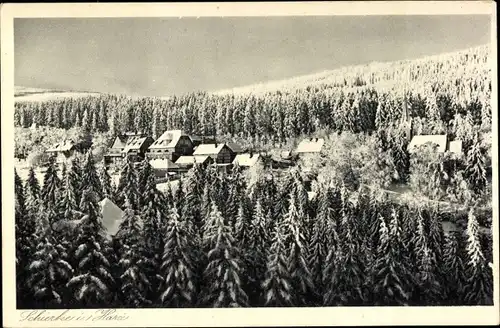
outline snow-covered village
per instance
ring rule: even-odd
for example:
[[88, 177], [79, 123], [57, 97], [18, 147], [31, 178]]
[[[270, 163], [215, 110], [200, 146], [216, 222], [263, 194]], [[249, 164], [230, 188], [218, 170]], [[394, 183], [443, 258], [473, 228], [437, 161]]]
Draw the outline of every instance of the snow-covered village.
[[[493, 223], [492, 191], [494, 172], [492, 125], [492, 54], [488, 16], [447, 17], [457, 23], [439, 23], [440, 16], [368, 18], [261, 18], [149, 19], [128, 24], [114, 19], [16, 20], [16, 78], [14, 118], [16, 282], [17, 309], [158, 308], [381, 306], [445, 306], [493, 304]], [[358, 50], [368, 42], [368, 30], [399, 45], [371, 43], [368, 52]], [[333, 51], [326, 40], [362, 39], [344, 43]], [[57, 53], [44, 44], [69, 44]], [[432, 42], [427, 38], [418, 24], [435, 36]], [[318, 49], [299, 48], [294, 42], [302, 42]], [[160, 39], [162, 31], [172, 37]], [[293, 27], [300, 26], [304, 37]], [[293, 34], [303, 41], [292, 41]]]

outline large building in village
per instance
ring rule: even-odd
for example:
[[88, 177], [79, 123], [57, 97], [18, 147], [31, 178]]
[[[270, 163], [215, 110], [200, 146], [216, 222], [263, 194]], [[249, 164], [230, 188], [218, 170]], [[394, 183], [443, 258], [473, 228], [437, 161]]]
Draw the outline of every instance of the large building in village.
[[69, 161], [76, 149], [75, 143], [72, 141], [69, 140], [58, 143], [54, 145], [50, 148], [46, 150], [46, 153], [55, 156], [56, 162], [60, 164], [65, 163]]
[[199, 144], [194, 151], [193, 156], [208, 156], [212, 158], [216, 164], [231, 164], [234, 159], [237, 153], [232, 149], [225, 143], [216, 143], [212, 144]]
[[150, 136], [147, 136], [140, 133], [128, 133], [116, 137], [111, 147], [108, 152], [104, 156], [105, 162], [106, 164], [115, 163], [121, 163], [127, 155], [132, 161], [139, 161], [145, 158], [146, 151], [149, 147], [154, 141]]
[[169, 130], [164, 132], [161, 136], [150, 145], [148, 151], [146, 155], [148, 159], [167, 159], [174, 162], [181, 156], [188, 156], [193, 154], [194, 144], [190, 136], [185, 133], [181, 130]]

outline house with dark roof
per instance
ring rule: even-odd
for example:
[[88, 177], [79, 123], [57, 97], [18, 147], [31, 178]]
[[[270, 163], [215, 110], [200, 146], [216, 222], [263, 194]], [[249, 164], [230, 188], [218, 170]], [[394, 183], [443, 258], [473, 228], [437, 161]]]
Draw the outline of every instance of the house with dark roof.
[[131, 161], [136, 162], [143, 160], [147, 151], [149, 147], [154, 141], [152, 137], [148, 136], [135, 136], [128, 139], [126, 144], [122, 152], [125, 157], [129, 157]]
[[132, 161], [139, 161], [143, 159], [148, 148], [153, 142], [153, 140], [151, 137], [136, 133], [125, 133], [127, 134], [120, 135], [116, 137], [111, 147], [108, 151], [104, 156], [105, 164], [116, 163], [121, 163], [125, 157], [129, 156]]
[[149, 159], [167, 159], [174, 162], [181, 156], [188, 156], [193, 154], [193, 150], [194, 146], [193, 142], [190, 137], [181, 130], [169, 130], [164, 132], [161, 136], [150, 145], [148, 151], [146, 155]]
[[227, 144], [223, 143], [219, 144], [216, 143], [212, 144], [202, 144], [196, 147], [193, 154], [195, 156], [208, 156], [212, 158], [216, 164], [231, 164], [234, 159], [236, 154]]
[[48, 153], [56, 157], [56, 163], [61, 163], [59, 164], [65, 163], [70, 159], [76, 149], [75, 144], [74, 142], [70, 140], [66, 140], [66, 141], [61, 142], [54, 145], [45, 151]]

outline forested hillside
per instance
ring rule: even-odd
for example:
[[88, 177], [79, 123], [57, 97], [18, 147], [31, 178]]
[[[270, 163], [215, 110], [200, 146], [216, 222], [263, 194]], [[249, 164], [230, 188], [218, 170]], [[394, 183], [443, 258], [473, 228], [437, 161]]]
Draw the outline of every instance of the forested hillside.
[[324, 129], [334, 131], [372, 132], [400, 120], [405, 96], [409, 105], [409, 113], [414, 122], [416, 134], [439, 133], [446, 132], [467, 142], [473, 138], [471, 131], [491, 131], [491, 82], [490, 51], [488, 45], [465, 51], [418, 60], [385, 64], [375, 64], [338, 70], [288, 84], [287, 88], [261, 93], [214, 95], [202, 92], [173, 96], [169, 99], [149, 98], [133, 99], [129, 97], [112, 95], [94, 96], [74, 99], [70, 98], [44, 102], [16, 102], [15, 125], [27, 128], [36, 122], [40, 126], [61, 128], [82, 127], [92, 132], [102, 131], [121, 132], [132, 129], [146, 132], [156, 137], [168, 128], [180, 128], [191, 134], [239, 135], [251, 139], [278, 142], [304, 134], [308, 135]]
[[[23, 308], [306, 306], [363, 305], [492, 305], [492, 192], [488, 172], [491, 167], [491, 76], [489, 47], [484, 46], [452, 54], [402, 62], [351, 67], [278, 84], [278, 91], [268, 84], [259, 90], [218, 95], [200, 92], [163, 99], [102, 95], [43, 102], [16, 102], [16, 157], [28, 156], [33, 150], [42, 151], [57, 139], [91, 140], [93, 144], [82, 160], [78, 156], [60, 170], [50, 158], [40, 186], [34, 167], [24, 180], [15, 173], [18, 306]], [[326, 144], [320, 154], [303, 158], [290, 169], [273, 169], [264, 153], [264, 162], [244, 172], [237, 164], [227, 173], [215, 165], [195, 166], [179, 180], [177, 189], [159, 192], [151, 165], [146, 160], [136, 165], [127, 160], [122, 167], [117, 185], [113, 185], [108, 168], [97, 164], [95, 155], [116, 133], [135, 130], [157, 137], [167, 129], [183, 129], [190, 134], [212, 135], [246, 141], [246, 146], [258, 150], [288, 147], [299, 137], [323, 136]], [[463, 140], [463, 154], [438, 153], [425, 146], [410, 155], [402, 118], [406, 104], [415, 134], [447, 134], [450, 139]], [[117, 236], [106, 238], [97, 202], [107, 196], [125, 211]], [[408, 197], [390, 198], [386, 189], [391, 185], [410, 187]], [[310, 193], [306, 187], [306, 179], [313, 180]], [[455, 205], [445, 208], [440, 201]]]

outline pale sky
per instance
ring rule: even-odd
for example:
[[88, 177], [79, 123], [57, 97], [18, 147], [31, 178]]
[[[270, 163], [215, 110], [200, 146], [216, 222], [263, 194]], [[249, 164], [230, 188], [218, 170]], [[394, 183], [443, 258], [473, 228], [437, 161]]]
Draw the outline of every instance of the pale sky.
[[368, 63], [374, 61], [390, 61], [448, 52], [490, 43], [490, 16], [347, 16], [295, 17], [171, 18], [113, 18], [15, 19], [14, 26], [15, 54], [15, 84], [19, 86], [118, 93], [148, 96], [165, 96], [196, 91], [212, 91], [314, 73], [343, 66]]

